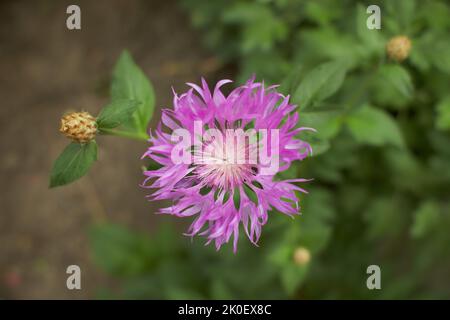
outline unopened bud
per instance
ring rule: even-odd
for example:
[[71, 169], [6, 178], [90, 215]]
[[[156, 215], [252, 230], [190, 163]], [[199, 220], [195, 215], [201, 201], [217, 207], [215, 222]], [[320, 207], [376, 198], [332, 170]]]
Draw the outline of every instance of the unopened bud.
[[310, 259], [311, 259], [311, 255], [309, 250], [303, 247], [298, 247], [294, 252], [293, 259], [295, 264], [299, 266], [303, 266], [309, 263]]
[[85, 143], [91, 141], [95, 136], [97, 131], [97, 127], [95, 118], [87, 112], [75, 112], [66, 115], [62, 117], [60, 131], [67, 137], [73, 140], [81, 143]]
[[397, 36], [390, 39], [386, 46], [386, 51], [389, 58], [395, 61], [400, 62], [406, 59], [409, 55], [411, 48], [411, 42], [409, 38], [405, 36]]

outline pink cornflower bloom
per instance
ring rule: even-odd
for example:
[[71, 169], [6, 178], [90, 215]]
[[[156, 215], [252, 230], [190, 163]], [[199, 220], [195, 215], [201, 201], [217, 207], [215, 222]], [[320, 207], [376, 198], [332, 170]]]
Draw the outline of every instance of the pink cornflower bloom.
[[190, 236], [198, 235], [205, 236], [208, 244], [214, 240], [217, 250], [233, 236], [233, 248], [236, 253], [240, 224], [252, 243], [256, 245], [261, 235], [261, 228], [268, 222], [268, 211], [275, 209], [289, 216], [301, 213], [296, 192], [307, 192], [293, 183], [308, 181], [296, 178], [280, 181], [274, 179], [277, 173], [288, 169], [293, 161], [303, 159], [312, 153], [311, 145], [295, 137], [302, 131], [314, 129], [303, 127], [297, 127], [298, 115], [295, 111], [296, 106], [289, 103], [289, 96], [284, 96], [276, 91], [276, 86], [267, 87], [251, 79], [244, 85], [236, 88], [227, 96], [222, 93], [220, 88], [231, 80], [219, 80], [212, 93], [203, 78], [201, 86], [189, 83], [190, 90], [181, 95], [174, 94], [173, 109], [162, 109], [162, 118], [154, 134], [150, 133], [150, 146], [143, 156], [148, 157], [161, 165], [160, 169], [144, 171], [143, 187], [155, 189], [148, 197], [152, 200], [171, 200], [173, 205], [160, 209], [160, 213], [183, 217], [196, 216], [186, 234]]

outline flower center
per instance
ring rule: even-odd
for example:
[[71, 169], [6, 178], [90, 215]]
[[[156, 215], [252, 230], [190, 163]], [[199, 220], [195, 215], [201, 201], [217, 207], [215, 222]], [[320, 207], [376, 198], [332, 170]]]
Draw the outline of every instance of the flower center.
[[218, 134], [203, 142], [201, 148], [194, 152], [194, 163], [197, 166], [195, 172], [200, 181], [206, 185], [212, 187], [218, 187], [226, 190], [230, 190], [246, 181], [251, 181], [258, 172], [257, 160], [256, 143], [249, 140], [242, 136], [236, 135], [228, 131], [227, 134]]

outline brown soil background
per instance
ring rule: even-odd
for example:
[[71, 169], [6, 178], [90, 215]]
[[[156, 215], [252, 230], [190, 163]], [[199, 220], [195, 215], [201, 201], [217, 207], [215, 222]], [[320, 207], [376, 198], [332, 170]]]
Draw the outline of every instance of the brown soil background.
[[[89, 1], [0, 1], [0, 130], [1, 152], [0, 173], [1, 177], [0, 214], [0, 299], [67, 299], [94, 298], [98, 288], [112, 281], [92, 263], [87, 236], [89, 225], [103, 218], [149, 233], [160, 219], [171, 219], [153, 215], [155, 204], [148, 203], [144, 197], [145, 191], [137, 187], [142, 178], [140, 157], [146, 147], [145, 143], [112, 137], [99, 137], [99, 160], [87, 176], [69, 186], [48, 190], [48, 178], [52, 163], [68, 142], [58, 131], [60, 117], [65, 111], [82, 109], [96, 114], [107, 101], [109, 81], [113, 66], [121, 51], [127, 48], [154, 84], [158, 108], [170, 106], [172, 98], [171, 85], [178, 91], [185, 89], [184, 82], [197, 82], [203, 74], [211, 84], [219, 74], [226, 76], [218, 61], [203, 48], [198, 34], [192, 27], [176, 1], [103, 0]], [[82, 272], [82, 291], [66, 289], [66, 267], [72, 264], [80, 265]], [[66, 27], [66, 9], [69, 4], [78, 4], [81, 9], [82, 30], [69, 31]]]

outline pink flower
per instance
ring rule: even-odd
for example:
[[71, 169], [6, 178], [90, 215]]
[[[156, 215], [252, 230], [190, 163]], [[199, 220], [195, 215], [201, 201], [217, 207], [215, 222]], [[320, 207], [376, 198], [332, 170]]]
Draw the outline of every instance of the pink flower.
[[293, 161], [303, 159], [312, 152], [309, 144], [296, 138], [301, 131], [314, 129], [302, 127], [297, 128], [298, 116], [295, 105], [289, 104], [289, 99], [276, 91], [276, 86], [264, 88], [264, 84], [250, 79], [246, 84], [235, 89], [226, 97], [219, 88], [231, 80], [219, 80], [212, 93], [202, 78], [202, 87], [189, 83], [190, 90], [179, 96], [174, 92], [173, 110], [165, 108], [162, 112], [162, 120], [149, 140], [151, 145], [143, 156], [151, 158], [161, 165], [160, 169], [144, 172], [146, 178], [143, 183], [143, 187], [156, 189], [149, 197], [153, 200], [172, 200], [172, 206], [160, 209], [160, 213], [170, 214], [180, 217], [196, 216], [186, 235], [193, 236], [198, 234], [207, 238], [207, 245], [214, 240], [217, 250], [233, 236], [234, 253], [236, 252], [240, 225], [242, 224], [246, 234], [252, 243], [257, 244], [261, 234], [261, 228], [268, 222], [268, 211], [275, 209], [290, 216], [298, 214], [300, 209], [295, 191], [307, 192], [293, 183], [306, 181], [306, 179], [292, 179], [276, 182], [275, 175], [279, 172], [287, 170]]

